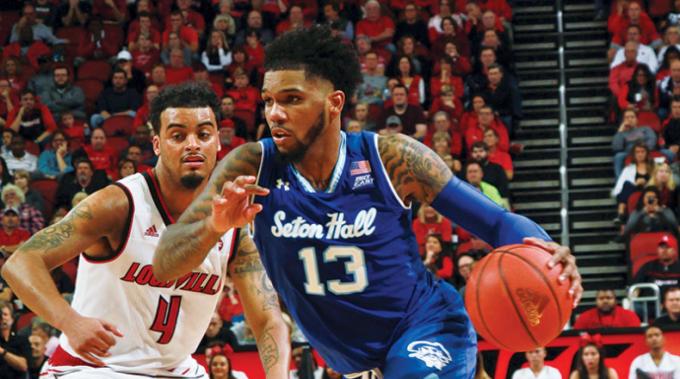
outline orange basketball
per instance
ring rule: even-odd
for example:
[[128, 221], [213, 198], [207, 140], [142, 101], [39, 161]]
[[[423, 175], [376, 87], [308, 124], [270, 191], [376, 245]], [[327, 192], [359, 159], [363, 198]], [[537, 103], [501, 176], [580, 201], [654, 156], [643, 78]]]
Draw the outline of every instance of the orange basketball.
[[465, 289], [465, 299], [466, 307], [476, 331], [486, 340], [503, 349], [516, 352], [525, 351], [544, 346], [558, 336], [571, 315], [573, 299], [568, 292], [570, 284], [568, 280], [560, 284], [557, 279], [563, 267], [559, 264], [550, 270], [547, 266], [551, 254], [537, 247], [517, 244], [498, 248], [476, 263]]

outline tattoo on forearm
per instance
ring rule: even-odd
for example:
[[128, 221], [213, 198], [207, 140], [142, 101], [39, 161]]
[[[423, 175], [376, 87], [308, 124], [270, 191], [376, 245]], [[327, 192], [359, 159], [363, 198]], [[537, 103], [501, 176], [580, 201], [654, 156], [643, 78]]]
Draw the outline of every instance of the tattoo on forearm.
[[407, 192], [409, 187], [417, 183], [422, 187], [423, 200], [431, 202], [450, 179], [452, 175], [451, 171], [436, 153], [424, 145], [410, 138], [399, 135], [379, 137], [379, 152], [389, 176], [398, 193], [402, 196]]
[[258, 294], [263, 297], [263, 306], [262, 311], [268, 311], [274, 309], [279, 309], [279, 302], [277, 293], [272, 284], [266, 273], [267, 272], [263, 272], [260, 279], [260, 286], [257, 290]]
[[265, 373], [268, 373], [271, 368], [278, 362], [279, 358], [279, 348], [275, 338], [272, 334], [274, 328], [266, 328], [263, 332], [258, 341], [257, 345], [259, 353], [263, 366]]
[[81, 203], [81, 205], [71, 211], [68, 216], [59, 222], [44, 229], [38, 232], [31, 238], [27, 242], [22, 245], [22, 249], [27, 250], [39, 250], [48, 251], [58, 247], [65, 241], [73, 236], [76, 230], [75, 222], [79, 220], [93, 220], [91, 209], [87, 203]]

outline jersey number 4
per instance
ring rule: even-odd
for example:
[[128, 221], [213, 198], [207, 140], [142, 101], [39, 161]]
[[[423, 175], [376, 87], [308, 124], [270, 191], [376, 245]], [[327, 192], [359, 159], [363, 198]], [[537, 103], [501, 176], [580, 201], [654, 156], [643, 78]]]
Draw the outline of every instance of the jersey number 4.
[[339, 280], [327, 280], [325, 284], [320, 282], [320, 278], [319, 273], [315, 250], [312, 246], [299, 250], [299, 257], [303, 262], [306, 278], [305, 285], [305, 291], [311, 295], [317, 295], [324, 296], [326, 287], [332, 293], [338, 295], [344, 295], [361, 292], [368, 286], [367, 272], [365, 262], [364, 252], [360, 248], [349, 246], [330, 246], [322, 254], [324, 263], [334, 262], [340, 259], [346, 258], [348, 259], [345, 263], [345, 272], [353, 276], [353, 280], [349, 282], [342, 282]]
[[160, 296], [156, 314], [150, 330], [161, 333], [157, 341], [160, 344], [167, 344], [171, 341], [175, 331], [179, 314], [182, 297], [180, 296], [171, 296], [169, 303], [164, 297]]

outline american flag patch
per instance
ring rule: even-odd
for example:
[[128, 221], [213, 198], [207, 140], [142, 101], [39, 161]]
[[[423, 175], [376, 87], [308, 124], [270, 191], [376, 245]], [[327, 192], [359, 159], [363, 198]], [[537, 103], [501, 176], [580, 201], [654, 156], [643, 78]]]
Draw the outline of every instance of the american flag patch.
[[371, 168], [370, 164], [368, 160], [361, 160], [363, 161], [359, 161], [351, 162], [350, 169], [350, 173], [352, 176], [366, 174], [371, 172]]

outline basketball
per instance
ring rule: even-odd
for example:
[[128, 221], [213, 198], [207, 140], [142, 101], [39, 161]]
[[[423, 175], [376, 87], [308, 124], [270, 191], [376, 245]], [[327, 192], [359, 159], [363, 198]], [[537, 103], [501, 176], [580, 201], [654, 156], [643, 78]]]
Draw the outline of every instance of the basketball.
[[550, 270], [547, 265], [552, 255], [538, 247], [517, 244], [500, 247], [476, 263], [465, 289], [465, 299], [466, 307], [476, 331], [486, 340], [503, 349], [515, 352], [527, 351], [544, 346], [558, 336], [571, 315], [573, 299], [568, 293], [570, 281], [559, 283], [558, 278], [563, 266], [557, 265]]

